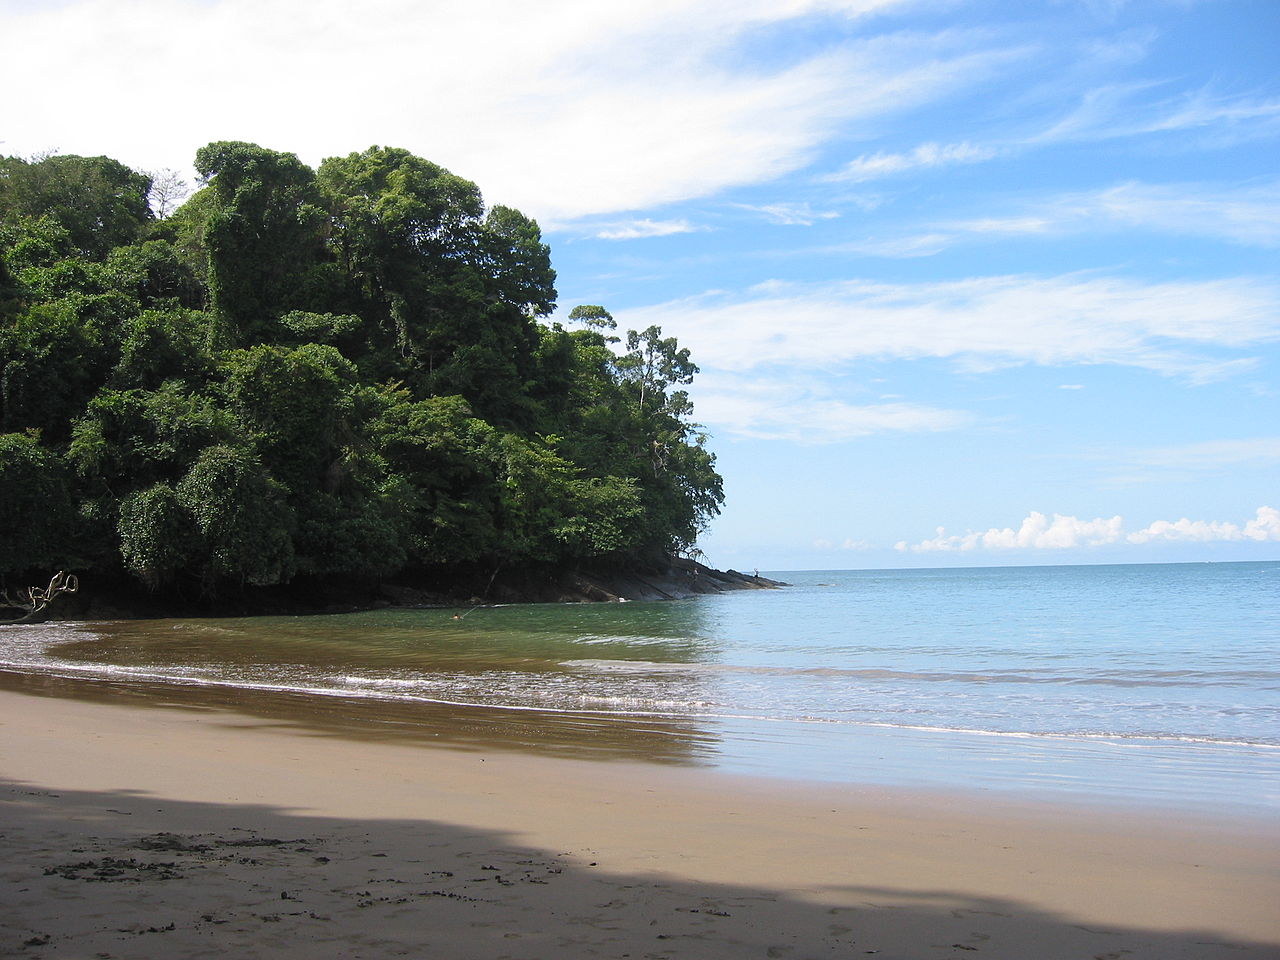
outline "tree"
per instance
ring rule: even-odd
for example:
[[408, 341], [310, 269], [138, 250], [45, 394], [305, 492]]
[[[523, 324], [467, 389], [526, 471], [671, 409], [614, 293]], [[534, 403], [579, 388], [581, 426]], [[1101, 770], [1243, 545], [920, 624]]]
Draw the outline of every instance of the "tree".
[[683, 386], [698, 372], [687, 351], [655, 326], [620, 340], [603, 305], [578, 305], [564, 324], [544, 322], [556, 305], [555, 274], [537, 223], [509, 206], [486, 208], [477, 185], [405, 150], [381, 147], [326, 160], [315, 173], [291, 154], [225, 140], [202, 148], [195, 159], [202, 187], [175, 210], [184, 188], [171, 170], [149, 178], [105, 158], [0, 159], [0, 542], [0, 574], [66, 568], [130, 574], [156, 590], [191, 579], [210, 592], [231, 585], [283, 584], [296, 577], [371, 579], [457, 567], [488, 573], [498, 565], [658, 561], [690, 544], [724, 497]]
[[175, 488], [176, 502], [192, 516], [198, 535], [197, 546], [187, 557], [187, 565], [198, 570], [206, 592], [212, 592], [220, 581], [256, 585], [287, 583], [294, 571], [294, 555], [291, 534], [294, 519], [284, 503], [284, 490], [271, 479], [253, 454], [242, 449], [219, 446], [207, 448]]
[[114, 247], [132, 242], [144, 233], [153, 218], [146, 199], [151, 188], [150, 178], [104, 156], [51, 155], [29, 161], [14, 157], [0, 157], [0, 219], [53, 217], [65, 228], [73, 246], [80, 254], [90, 259], [101, 259]]
[[203, 238], [209, 257], [208, 285], [213, 308], [226, 325], [228, 337], [233, 344], [249, 344], [269, 339], [276, 319], [289, 309], [307, 309], [308, 277], [320, 254], [327, 217], [320, 206], [313, 172], [290, 153], [281, 153], [243, 142], [224, 141], [209, 144], [196, 152], [196, 169], [211, 191], [205, 205], [208, 211]]
[[155, 217], [162, 220], [170, 216], [190, 193], [189, 185], [183, 176], [177, 171], [170, 168], [165, 168], [159, 171], [148, 173], [151, 183], [148, 199]]
[[680, 348], [675, 337], [662, 338], [662, 329], [654, 324], [642, 332], [628, 331], [626, 342], [626, 353], [617, 360], [617, 367], [623, 379], [635, 386], [637, 409], [644, 415], [647, 402], [662, 404], [666, 398], [666, 388], [675, 384], [689, 384], [700, 369], [691, 361], [689, 348]]
[[481, 416], [506, 425], [529, 426], [534, 419], [526, 385], [532, 379], [539, 334], [533, 319], [550, 311], [555, 301], [554, 272], [536, 224], [510, 208], [495, 207], [485, 215], [483, 200], [476, 185], [402, 149], [376, 147], [323, 162], [317, 180], [333, 217], [334, 228], [330, 241], [333, 256], [356, 283], [364, 303], [356, 310], [368, 320], [370, 354], [361, 364], [381, 377], [400, 379], [417, 395], [465, 395]]
[[57, 442], [67, 438], [72, 418], [80, 412], [103, 378], [107, 364], [107, 354], [96, 325], [83, 322], [70, 302], [33, 305], [0, 328], [0, 431], [40, 430], [47, 441]]
[[613, 317], [602, 305], [577, 305], [570, 312], [568, 316], [569, 321], [579, 322], [591, 329], [601, 330], [605, 329], [614, 330], [617, 325]]
[[69, 477], [60, 459], [32, 433], [0, 433], [0, 532], [0, 575], [57, 567], [70, 561], [73, 511]]
[[193, 512], [180, 500], [176, 491], [166, 483], [157, 483], [126, 498], [120, 505], [118, 528], [121, 558], [125, 567], [151, 589], [157, 589], [190, 564], [200, 547], [200, 537]]

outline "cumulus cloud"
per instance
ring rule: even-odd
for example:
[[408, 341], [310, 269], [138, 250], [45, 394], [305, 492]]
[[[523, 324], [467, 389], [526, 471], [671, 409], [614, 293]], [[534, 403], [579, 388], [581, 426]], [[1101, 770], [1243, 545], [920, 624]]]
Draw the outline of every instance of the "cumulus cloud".
[[1055, 513], [1051, 519], [1043, 513], [1031, 511], [1018, 528], [993, 528], [983, 531], [949, 535], [943, 527], [937, 528], [935, 537], [916, 542], [900, 541], [894, 546], [897, 551], [917, 553], [1065, 549], [1102, 546], [1119, 543], [1142, 544], [1160, 541], [1201, 542], [1280, 542], [1280, 511], [1265, 505], [1258, 508], [1254, 517], [1242, 525], [1228, 522], [1181, 519], [1176, 521], [1157, 521], [1140, 530], [1126, 533], [1122, 516], [1085, 520]]
[[1184, 518], [1172, 522], [1161, 520], [1129, 535], [1127, 541], [1137, 544], [1159, 541], [1209, 542], [1218, 541], [1265, 541], [1280, 542], [1280, 510], [1265, 506], [1257, 509], [1256, 516], [1243, 525], [1227, 522], [1194, 521]]
[[979, 371], [1026, 364], [1049, 365], [1107, 364], [1138, 367], [1200, 383], [1227, 377], [1254, 364], [1246, 349], [1280, 339], [1280, 286], [1269, 280], [1243, 278], [1155, 283], [1085, 274], [1052, 277], [1004, 276], [915, 284], [876, 283], [860, 280], [814, 284], [770, 282], [738, 294], [715, 293], [619, 312], [619, 323], [639, 329], [655, 323], [674, 333], [700, 357], [714, 357], [719, 368], [744, 372], [773, 366], [830, 371], [861, 359], [947, 358], [968, 370]]
[[1000, 550], [1027, 549], [1063, 549], [1114, 543], [1121, 539], [1123, 522], [1120, 516], [1105, 519], [1081, 520], [1075, 517], [1056, 514], [1050, 519], [1044, 514], [1033, 511], [1022, 522], [1019, 528], [992, 528], [983, 532], [970, 532], [960, 535], [948, 535], [943, 527], [938, 527], [936, 537], [913, 544], [901, 541], [894, 546], [898, 551], [929, 552], [973, 551], [981, 549]]

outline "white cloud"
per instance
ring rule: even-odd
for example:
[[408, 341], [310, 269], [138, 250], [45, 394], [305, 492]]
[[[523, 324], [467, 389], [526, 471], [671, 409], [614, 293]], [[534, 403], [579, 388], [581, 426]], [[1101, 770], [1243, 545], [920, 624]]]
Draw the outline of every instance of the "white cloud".
[[844, 551], [864, 551], [876, 549], [876, 545], [868, 541], [848, 537], [838, 544], [827, 538], [817, 538], [812, 544], [815, 549], [826, 551], [832, 551], [838, 549]]
[[975, 418], [967, 412], [904, 402], [855, 404], [831, 395], [810, 383], [803, 383], [785, 378], [739, 377], [720, 370], [705, 370], [693, 388], [697, 419], [715, 428], [717, 434], [794, 442], [808, 445], [840, 442], [877, 434], [936, 432], [957, 429], [971, 425]]
[[1221, 137], [1237, 138], [1270, 135], [1280, 126], [1280, 99], [1263, 99], [1240, 96], [1215, 96], [1207, 87], [1176, 97], [1152, 98], [1147, 94], [1163, 85], [1150, 81], [1103, 85], [1087, 91], [1076, 108], [1030, 141], [1042, 143], [1099, 140], [1160, 133], [1197, 131]]
[[1023, 235], [1047, 235], [1124, 228], [1139, 228], [1175, 235], [1207, 237], [1245, 245], [1268, 247], [1280, 246], [1280, 183], [1231, 187], [1193, 183], [1157, 184], [1130, 182], [1100, 190], [1063, 194], [1040, 201], [1023, 214], [947, 222], [933, 225], [940, 247], [952, 245], [964, 234], [1018, 236]]
[[1248, 463], [1280, 462], [1280, 436], [1213, 441], [1170, 447], [1150, 448], [1133, 452], [1129, 458], [1131, 462], [1146, 466], [1185, 469], [1215, 470]]
[[481, 184], [489, 200], [516, 205], [549, 226], [588, 215], [637, 210], [771, 179], [805, 165], [836, 128], [867, 124], [961, 89], [1024, 52], [990, 46], [989, 38], [961, 31], [857, 37], [832, 31], [832, 39], [804, 56], [766, 67], [733, 53], [757, 32], [813, 17], [852, 18], [898, 5], [905, 0], [744, 0], [738, 3], [659, 0], [645, 4], [566, 0], [443, 0], [425, 5], [412, 0], [217, 0], [177, 4], [164, 0], [71, 0], [6, 18], [0, 34], [0, 83], [25, 93], [5, 104], [5, 150], [106, 153], [134, 166], [187, 168], [196, 148], [213, 139], [244, 139], [295, 152], [308, 163], [380, 143], [406, 147]]
[[1175, 521], [1157, 521], [1138, 531], [1125, 534], [1122, 516], [1086, 520], [1055, 513], [1051, 519], [1039, 512], [1031, 511], [1018, 528], [992, 528], [985, 531], [948, 535], [944, 527], [939, 527], [935, 537], [914, 543], [899, 541], [894, 548], [900, 552], [970, 552], [980, 550], [1048, 550], [1096, 547], [1120, 543], [1143, 544], [1160, 541], [1201, 542], [1280, 541], [1280, 510], [1265, 506], [1257, 509], [1255, 517], [1242, 525], [1226, 522], [1182, 519]]
[[659, 221], [646, 218], [630, 221], [601, 225], [595, 228], [594, 236], [600, 239], [613, 240], [622, 240], [647, 238], [694, 232], [700, 229], [684, 219]]
[[819, 221], [838, 218], [840, 214], [832, 210], [817, 211], [808, 203], [789, 203], [782, 202], [762, 205], [734, 204], [739, 208], [759, 213], [772, 223], [786, 225], [810, 226]]
[[992, 528], [984, 532], [971, 532], [961, 535], [947, 535], [944, 527], [937, 528], [937, 536], [912, 545], [902, 540], [894, 548], [901, 552], [967, 552], [980, 549], [1001, 550], [1024, 549], [1065, 549], [1114, 543], [1121, 539], [1123, 521], [1120, 516], [1105, 519], [1081, 520], [1075, 517], [1054, 514], [1052, 520], [1041, 513], [1033, 511], [1022, 522], [1019, 528]]
[[862, 182], [908, 171], [980, 162], [995, 158], [1000, 152], [996, 147], [975, 145], [967, 142], [952, 144], [940, 144], [931, 142], [919, 145], [907, 153], [892, 153], [880, 152], [860, 156], [847, 164], [840, 171], [821, 177], [823, 181], [832, 182], [845, 181]]
[[863, 551], [876, 549], [876, 545], [872, 542], [860, 539], [847, 538], [840, 543], [841, 550], [856, 551]]
[[1237, 474], [1243, 469], [1257, 468], [1265, 469], [1280, 465], [1280, 437], [1250, 438], [1210, 441], [1176, 446], [1129, 450], [1121, 452], [1101, 451], [1092, 456], [1106, 463], [1111, 475], [1106, 478], [1114, 486], [1178, 480], [1197, 480], [1205, 476]]
[[826, 252], [845, 251], [892, 258], [911, 258], [931, 256], [935, 255], [953, 244], [954, 239], [953, 235], [938, 233], [928, 233], [916, 235], [883, 239], [873, 239], [843, 244], [838, 248], [828, 248]]
[[1139, 531], [1134, 532], [1127, 537], [1129, 543], [1140, 544], [1156, 541], [1209, 542], [1219, 541], [1236, 542], [1248, 540], [1260, 542], [1267, 541], [1280, 542], [1280, 510], [1264, 506], [1258, 509], [1254, 518], [1248, 521], [1242, 526], [1230, 522], [1194, 521], [1184, 518], [1174, 521], [1158, 521]]
[[655, 323], [679, 337], [701, 363], [739, 372], [772, 367], [832, 371], [860, 359], [946, 358], [977, 372], [1024, 364], [1052, 365], [1107, 364], [1136, 367], [1202, 382], [1229, 376], [1252, 365], [1253, 359], [1238, 352], [1280, 339], [1280, 286], [1266, 280], [1239, 279], [1150, 283], [1084, 274], [1053, 277], [1005, 276], [919, 284], [892, 284], [855, 280], [826, 284], [765, 283], [739, 295], [713, 293], [617, 313], [620, 324], [640, 329]]

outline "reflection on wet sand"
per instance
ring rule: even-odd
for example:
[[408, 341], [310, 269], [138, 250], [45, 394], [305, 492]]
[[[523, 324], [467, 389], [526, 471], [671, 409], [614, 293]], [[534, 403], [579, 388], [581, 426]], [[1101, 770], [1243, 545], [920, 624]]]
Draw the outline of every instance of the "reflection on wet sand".
[[582, 759], [642, 761], [684, 765], [707, 765], [714, 755], [718, 740], [709, 726], [689, 720], [671, 720], [640, 717], [610, 717], [581, 713], [384, 700], [247, 688], [133, 680], [91, 679], [0, 670], [0, 690], [97, 703], [189, 709], [251, 717], [268, 727], [299, 729], [321, 736], [372, 741], [412, 743], [467, 750], [515, 750]]

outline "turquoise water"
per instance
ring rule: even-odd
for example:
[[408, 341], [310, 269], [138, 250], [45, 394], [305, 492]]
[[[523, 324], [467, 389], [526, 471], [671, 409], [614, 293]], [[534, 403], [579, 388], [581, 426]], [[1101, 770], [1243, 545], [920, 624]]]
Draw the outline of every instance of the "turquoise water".
[[[1280, 562], [783, 573], [787, 589], [733, 593], [677, 602], [480, 608], [470, 611], [394, 610], [321, 617], [149, 621], [0, 628], [0, 670], [160, 687], [272, 692], [326, 699], [354, 717], [395, 704], [401, 725], [444, 705], [476, 718], [521, 714], [521, 725], [589, 722], [582, 730], [658, 730], [669, 743], [663, 758], [764, 775], [948, 789], [997, 790], [1166, 805], [1280, 809]], [[625, 757], [627, 736], [617, 736], [615, 754]]]

